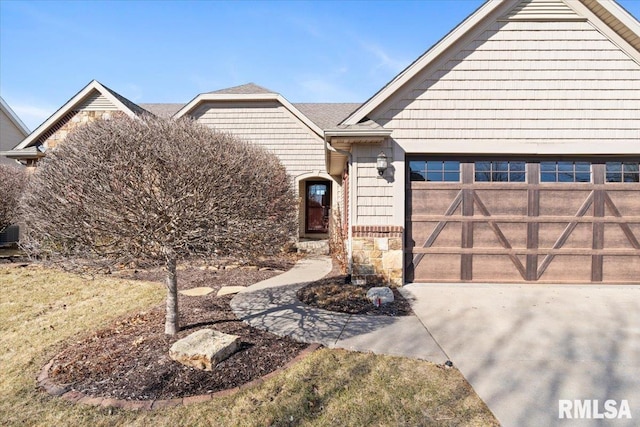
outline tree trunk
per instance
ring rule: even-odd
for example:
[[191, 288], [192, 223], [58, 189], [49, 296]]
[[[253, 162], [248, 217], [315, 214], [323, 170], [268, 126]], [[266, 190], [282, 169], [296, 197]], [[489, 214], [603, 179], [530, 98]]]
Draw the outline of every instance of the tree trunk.
[[167, 255], [166, 266], [166, 278], [165, 282], [167, 289], [166, 309], [165, 326], [165, 334], [170, 335], [174, 335], [178, 332], [179, 328], [178, 300], [177, 287], [176, 256], [171, 254]]

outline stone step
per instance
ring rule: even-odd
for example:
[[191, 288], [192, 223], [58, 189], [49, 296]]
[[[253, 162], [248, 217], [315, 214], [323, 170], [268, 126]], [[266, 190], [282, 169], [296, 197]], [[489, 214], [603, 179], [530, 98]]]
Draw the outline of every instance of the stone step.
[[296, 246], [299, 253], [304, 253], [314, 255], [329, 255], [329, 245], [328, 240], [302, 240], [298, 242], [297, 241]]

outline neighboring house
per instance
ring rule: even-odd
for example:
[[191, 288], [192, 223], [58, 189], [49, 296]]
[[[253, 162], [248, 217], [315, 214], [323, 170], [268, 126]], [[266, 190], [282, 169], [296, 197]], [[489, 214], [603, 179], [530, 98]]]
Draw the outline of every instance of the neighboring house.
[[[1, 96], [0, 99], [0, 152], [11, 149], [21, 141], [29, 134], [29, 130], [15, 113], [9, 106]], [[0, 233], [0, 246], [7, 244], [12, 244], [18, 241], [19, 231], [18, 225], [11, 225]], [[15, 161], [4, 157], [0, 154], [0, 164], [17, 167], [21, 167], [19, 163]]]
[[[230, 132], [276, 152], [292, 176], [300, 196], [300, 237], [325, 237], [329, 211], [341, 206], [354, 277], [381, 276], [391, 283], [452, 281], [640, 283], [640, 23], [611, 0], [490, 0], [363, 104], [291, 104], [283, 96], [252, 84], [199, 95], [187, 104], [134, 104], [94, 80], [7, 155], [33, 163], [78, 123], [116, 113], [138, 115], [147, 111], [164, 117], [191, 117], [214, 128]], [[389, 164], [379, 175], [377, 162]]]
[[[29, 134], [29, 130], [15, 113], [9, 106], [1, 96], [0, 98], [0, 152], [12, 149], [15, 146], [25, 138]], [[0, 164], [5, 164], [15, 166], [20, 166], [16, 161], [0, 156]]]

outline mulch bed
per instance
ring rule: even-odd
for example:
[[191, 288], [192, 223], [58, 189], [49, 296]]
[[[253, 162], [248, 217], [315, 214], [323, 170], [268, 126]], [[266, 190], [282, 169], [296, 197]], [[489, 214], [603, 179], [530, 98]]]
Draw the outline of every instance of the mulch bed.
[[[73, 390], [89, 395], [121, 399], [141, 400], [178, 398], [209, 393], [236, 387], [258, 378], [283, 366], [308, 345], [250, 327], [237, 319], [230, 308], [231, 295], [216, 297], [217, 290], [223, 285], [246, 286], [279, 274], [281, 271], [265, 270], [264, 265], [279, 270], [286, 270], [293, 265], [293, 259], [265, 260], [262, 272], [252, 268], [241, 268], [210, 270], [195, 265], [178, 270], [179, 290], [205, 286], [213, 288], [213, 292], [206, 296], [193, 297], [178, 295], [182, 329], [176, 337], [169, 337], [164, 334], [164, 305], [121, 319], [83, 339], [72, 343], [54, 358], [49, 376], [56, 384], [70, 384]], [[187, 367], [168, 358], [169, 348], [177, 340], [201, 328], [210, 328], [242, 337], [240, 350], [208, 372]], [[142, 280], [163, 281], [162, 271], [157, 270], [126, 272], [123, 276]], [[158, 292], [164, 292], [163, 286]]]
[[407, 316], [413, 313], [409, 303], [400, 293], [397, 289], [392, 288], [394, 295], [394, 301], [377, 307], [366, 298], [366, 294], [369, 289], [376, 286], [384, 286], [380, 284], [370, 283], [365, 285], [345, 284], [346, 276], [341, 274], [335, 267], [331, 273], [322, 280], [308, 285], [297, 291], [297, 298], [302, 302], [311, 306], [331, 311], [350, 314], [382, 315], [391, 316]]

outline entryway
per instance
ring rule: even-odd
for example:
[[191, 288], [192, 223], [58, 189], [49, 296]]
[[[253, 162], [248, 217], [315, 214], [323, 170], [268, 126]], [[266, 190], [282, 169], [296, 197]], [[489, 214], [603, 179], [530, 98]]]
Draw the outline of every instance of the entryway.
[[329, 226], [331, 207], [331, 182], [324, 180], [305, 181], [305, 233], [326, 234], [329, 230]]

